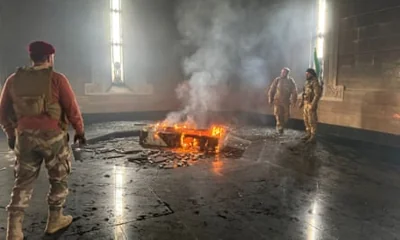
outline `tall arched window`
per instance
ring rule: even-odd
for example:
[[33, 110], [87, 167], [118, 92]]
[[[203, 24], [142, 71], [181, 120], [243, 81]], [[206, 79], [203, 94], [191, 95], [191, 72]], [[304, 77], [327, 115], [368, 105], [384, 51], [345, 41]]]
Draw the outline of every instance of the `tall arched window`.
[[123, 53], [122, 48], [123, 50], [122, 43], [123, 45], [122, 36], [121, 11], [121, 0], [110, 0], [111, 16], [110, 14], [111, 37], [111, 59], [112, 79], [113, 83], [121, 83], [124, 81], [123, 74]]

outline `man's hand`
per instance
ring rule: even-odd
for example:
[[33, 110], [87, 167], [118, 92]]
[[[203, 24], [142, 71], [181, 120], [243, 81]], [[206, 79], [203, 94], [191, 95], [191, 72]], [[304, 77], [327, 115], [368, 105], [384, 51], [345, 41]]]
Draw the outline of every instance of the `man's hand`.
[[304, 107], [304, 103], [302, 101], [301, 103], [300, 101], [299, 106], [300, 109]]
[[269, 98], [268, 103], [270, 106], [273, 102], [273, 100], [271, 99], [270, 100]]
[[86, 143], [86, 139], [84, 134], [78, 134], [76, 133], [74, 137], [74, 143], [79, 143], [77, 144], [85, 145]]
[[12, 150], [14, 150], [15, 147], [16, 137], [11, 137], [9, 138], [8, 139], [8, 147]]
[[317, 107], [317, 106], [313, 104], [314, 105], [312, 105], [310, 110], [312, 111], [316, 111]]

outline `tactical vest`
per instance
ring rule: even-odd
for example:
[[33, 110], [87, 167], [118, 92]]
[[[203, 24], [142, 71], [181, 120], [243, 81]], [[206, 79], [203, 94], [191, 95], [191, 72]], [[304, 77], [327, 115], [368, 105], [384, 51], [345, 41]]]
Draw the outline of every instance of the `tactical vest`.
[[303, 100], [307, 101], [308, 102], [312, 102], [315, 96], [315, 90], [313, 84], [316, 80], [319, 84], [320, 89], [321, 87], [321, 92], [322, 90], [320, 83], [320, 81], [316, 78], [312, 78], [314, 79], [306, 80], [305, 85], [303, 89]]
[[51, 118], [60, 122], [60, 126], [63, 130], [67, 130], [67, 124], [65, 116], [60, 105], [57, 101], [53, 101], [52, 96], [52, 78], [53, 72], [52, 68], [40, 69], [36, 69], [29, 67], [31, 68], [19, 68], [14, 76], [11, 92], [13, 96], [13, 106], [17, 119], [17, 120], [23, 117], [34, 117], [42, 115], [47, 115]]
[[290, 101], [290, 97], [293, 90], [293, 79], [291, 78], [279, 78], [276, 88], [276, 91], [273, 97], [274, 99], [279, 101], [288, 102]]

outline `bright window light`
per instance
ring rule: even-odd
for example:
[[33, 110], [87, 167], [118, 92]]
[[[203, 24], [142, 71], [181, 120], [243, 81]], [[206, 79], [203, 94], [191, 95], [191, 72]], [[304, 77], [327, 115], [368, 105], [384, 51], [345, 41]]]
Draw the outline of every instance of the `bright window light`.
[[327, 12], [326, 5], [326, 0], [318, 0], [318, 17], [317, 36], [317, 56], [319, 59], [323, 58], [324, 54], [324, 42], [325, 38], [324, 33], [325, 35], [326, 21], [326, 10]]
[[122, 35], [121, 12], [121, 0], [110, 0], [110, 11], [111, 9], [110, 15], [111, 37], [111, 58], [112, 80], [114, 82], [123, 82], [123, 66]]
[[119, 44], [121, 43], [121, 32], [120, 25], [121, 27], [120, 20], [120, 12], [113, 11], [112, 13], [111, 11], [111, 39], [112, 43]]
[[121, 62], [122, 60], [122, 54], [121, 56], [122, 49], [121, 45], [112, 45], [113, 61], [114, 62]]
[[121, 0], [110, 0], [111, 2], [111, 10], [120, 11], [121, 9]]

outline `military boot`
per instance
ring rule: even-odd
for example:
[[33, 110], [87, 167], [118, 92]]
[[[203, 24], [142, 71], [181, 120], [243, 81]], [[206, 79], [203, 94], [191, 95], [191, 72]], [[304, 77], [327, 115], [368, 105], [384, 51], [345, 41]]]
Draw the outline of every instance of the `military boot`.
[[7, 234], [6, 240], [23, 240], [24, 238], [22, 228], [24, 216], [24, 212], [20, 211], [14, 211], [8, 213], [8, 217]]
[[316, 143], [316, 139], [315, 135], [312, 135], [307, 139], [306, 144], [311, 144]]
[[61, 208], [57, 210], [49, 209], [47, 223], [45, 231], [46, 234], [53, 234], [59, 231], [60, 230], [67, 228], [72, 222], [73, 221], [73, 217], [68, 215], [69, 216], [64, 216], [63, 213], [62, 208]]
[[310, 139], [311, 135], [311, 133], [307, 132], [305, 136], [300, 139], [303, 141], [308, 141]]

